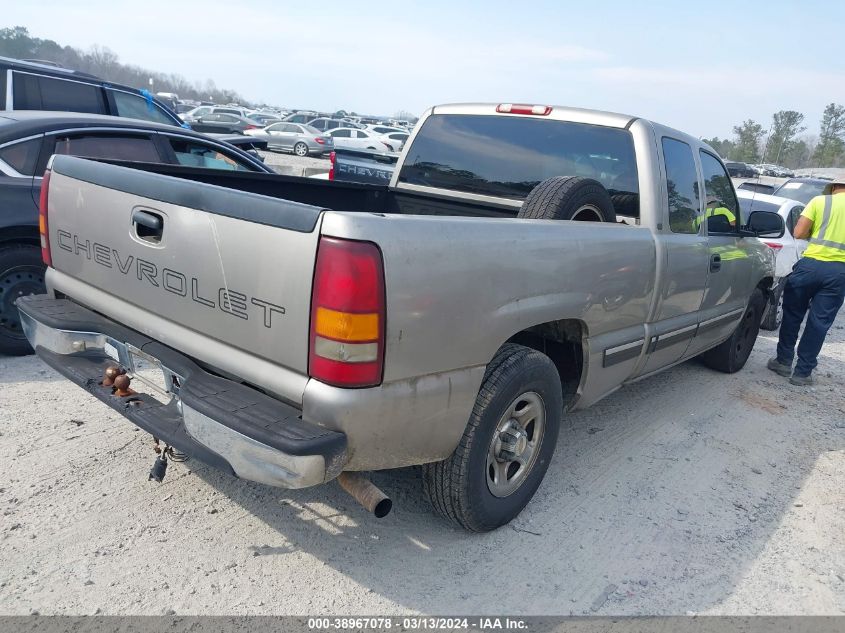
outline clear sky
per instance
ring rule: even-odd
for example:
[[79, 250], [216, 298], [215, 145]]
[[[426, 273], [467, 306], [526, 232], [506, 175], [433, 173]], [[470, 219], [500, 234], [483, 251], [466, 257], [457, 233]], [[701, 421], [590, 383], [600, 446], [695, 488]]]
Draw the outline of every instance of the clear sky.
[[747, 0], [657, 1], [581, 0], [577, 2], [534, 0], [352, 2], [347, 1], [193, 0], [125, 2], [120, 0], [35, 1], [0, 0], [3, 26], [26, 26], [34, 36], [85, 49], [97, 44], [113, 49], [121, 61], [198, 80], [213, 79], [218, 87], [234, 89], [248, 99], [284, 106], [390, 115], [401, 109], [417, 114], [437, 103], [472, 101], [547, 103], [618, 111], [651, 118], [697, 136], [731, 136], [732, 126], [750, 117], [768, 126], [776, 109], [795, 109], [805, 113], [809, 132], [816, 132], [824, 105], [832, 101], [845, 104], [845, 3], [841, 0], [792, 2]]

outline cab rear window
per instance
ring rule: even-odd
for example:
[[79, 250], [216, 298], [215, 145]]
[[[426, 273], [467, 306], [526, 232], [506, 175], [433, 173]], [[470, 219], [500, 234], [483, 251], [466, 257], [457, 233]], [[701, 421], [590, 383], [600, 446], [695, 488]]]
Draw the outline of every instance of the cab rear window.
[[539, 118], [474, 115], [433, 115], [427, 119], [414, 141], [412, 149], [399, 175], [399, 182], [490, 196], [522, 200], [540, 182], [554, 176], [582, 176], [596, 179], [610, 191], [618, 215], [639, 217], [637, 170], [632, 136], [627, 130]]

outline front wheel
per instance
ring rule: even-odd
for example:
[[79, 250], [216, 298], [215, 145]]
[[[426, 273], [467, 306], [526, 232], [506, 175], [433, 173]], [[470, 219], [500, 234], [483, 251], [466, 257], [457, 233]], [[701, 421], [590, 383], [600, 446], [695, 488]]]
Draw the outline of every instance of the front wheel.
[[308, 146], [304, 143], [300, 142], [295, 144], [294, 148], [294, 152], [296, 156], [304, 157], [308, 155]]
[[703, 353], [700, 357], [702, 362], [712, 369], [726, 373], [735, 373], [743, 368], [752, 350], [758, 335], [762, 316], [766, 301], [762, 291], [758, 287], [753, 293], [741, 320], [731, 337], [719, 345]]
[[46, 292], [46, 287], [44, 282], [45, 266], [41, 258], [40, 249], [36, 246], [21, 244], [0, 248], [0, 354], [15, 355], [28, 355], [33, 351], [22, 331], [20, 317], [15, 302], [19, 297], [34, 294], [42, 294]]
[[505, 344], [498, 352], [488, 367], [464, 434], [451, 457], [444, 461], [425, 465], [423, 481], [426, 493], [437, 513], [468, 530], [478, 532], [490, 531], [507, 523], [517, 516], [531, 499], [542, 481], [556, 446], [562, 414], [562, 388], [557, 370], [551, 360], [540, 352], [516, 344]]

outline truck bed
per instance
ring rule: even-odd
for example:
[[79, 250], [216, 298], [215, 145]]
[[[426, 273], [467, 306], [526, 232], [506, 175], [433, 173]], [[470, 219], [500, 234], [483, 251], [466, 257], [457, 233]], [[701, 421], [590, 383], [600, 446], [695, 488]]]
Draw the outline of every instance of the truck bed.
[[283, 175], [189, 167], [173, 165], [118, 161], [101, 161], [112, 164], [169, 176], [311, 205], [329, 210], [397, 214], [458, 216], [473, 217], [516, 217], [516, 209], [510, 207], [460, 202], [443, 198], [437, 199], [430, 196], [390, 190], [387, 185], [365, 183], [337, 182]]

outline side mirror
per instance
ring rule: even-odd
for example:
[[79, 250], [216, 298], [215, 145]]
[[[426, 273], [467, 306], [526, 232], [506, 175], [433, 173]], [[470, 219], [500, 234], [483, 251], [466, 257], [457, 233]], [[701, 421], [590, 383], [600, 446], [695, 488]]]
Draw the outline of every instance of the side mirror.
[[746, 228], [751, 231], [758, 237], [781, 238], [785, 232], [785, 224], [783, 218], [776, 213], [764, 211], [753, 211], [749, 216]]

